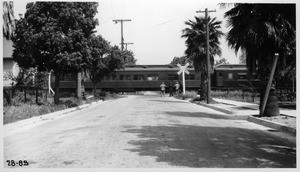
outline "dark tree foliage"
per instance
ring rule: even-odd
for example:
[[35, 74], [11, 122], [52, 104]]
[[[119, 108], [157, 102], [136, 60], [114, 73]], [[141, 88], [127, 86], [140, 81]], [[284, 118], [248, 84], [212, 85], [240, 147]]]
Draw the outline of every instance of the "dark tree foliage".
[[13, 35], [15, 27], [15, 19], [14, 14], [13, 1], [3, 1], [3, 33], [4, 37], [8, 40], [10, 40]]
[[[186, 38], [186, 41], [185, 41], [187, 48], [185, 51], [185, 53], [188, 59], [193, 62], [194, 70], [201, 75], [200, 91], [200, 95], [202, 99], [207, 99], [207, 93], [206, 89], [207, 79], [207, 72], [206, 47], [206, 21], [204, 17], [195, 17], [195, 21], [191, 20], [184, 22], [189, 27], [184, 29], [182, 37]], [[214, 64], [214, 55], [221, 55], [220, 43], [219, 39], [223, 34], [220, 29], [221, 29], [221, 21], [216, 21], [216, 18], [212, 18], [208, 17], [209, 33], [209, 42], [210, 60], [210, 64]], [[213, 65], [211, 65], [211, 72], [213, 72]]]
[[225, 13], [225, 15], [228, 19], [228, 25], [230, 29], [227, 36], [228, 44], [237, 51], [241, 49], [245, 50], [246, 56], [246, 63], [251, 73], [254, 69], [257, 72], [262, 84], [261, 89], [261, 95], [264, 95], [264, 93], [272, 66], [275, 52], [279, 54], [279, 59], [275, 74], [275, 80], [280, 79], [280, 76], [291, 76], [295, 73], [296, 49], [296, 4], [235, 4], [234, 8]]
[[[94, 93], [95, 95], [96, 84], [100, 82], [104, 77], [105, 76], [109, 75], [110, 73], [111, 72], [115, 70], [115, 68], [113, 69], [108, 68], [108, 64], [109, 60], [105, 59], [108, 58], [108, 54], [110, 53], [110, 47], [109, 43], [105, 40], [99, 35], [99, 36], [92, 35], [90, 39], [89, 40], [89, 44], [91, 56], [89, 63], [89, 68], [88, 70], [89, 76], [93, 84], [94, 89]], [[120, 66], [115, 66], [118, 67]]]
[[170, 65], [172, 65], [176, 66], [178, 64], [185, 65], [186, 63], [190, 63], [191, 66], [192, 64], [191, 60], [189, 60], [186, 56], [182, 56], [180, 57], [174, 57], [172, 61], [171, 60]]
[[218, 60], [216, 60], [214, 65], [217, 66], [215, 65], [225, 64], [229, 64], [229, 61], [228, 63], [226, 58], [221, 58]]
[[125, 65], [135, 65], [136, 61], [136, 59], [135, 59], [132, 51], [121, 51], [117, 46], [111, 47], [109, 43], [104, 39], [100, 36], [98, 36], [92, 35], [90, 39], [88, 44], [90, 48], [90, 52], [91, 56], [88, 66], [89, 66], [88, 70], [89, 76], [93, 83], [94, 91], [94, 95], [96, 92], [96, 85], [103, 80], [104, 77], [107, 76], [111, 75], [118, 69], [124, 68]]
[[137, 61], [134, 57], [134, 55], [132, 51], [128, 50], [123, 50], [124, 61], [123, 59], [124, 66], [125, 65], [136, 65], [136, 61]]
[[20, 67], [26, 68], [35, 67], [40, 71], [53, 71], [55, 78], [55, 104], [59, 104], [59, 76], [64, 73], [77, 72], [87, 69], [89, 58], [91, 57], [88, 45], [88, 39], [94, 30], [98, 22], [94, 17], [97, 12], [98, 2], [36, 2], [27, 4], [25, 16], [17, 21], [15, 35], [13, 39], [15, 49], [13, 53], [13, 57]]

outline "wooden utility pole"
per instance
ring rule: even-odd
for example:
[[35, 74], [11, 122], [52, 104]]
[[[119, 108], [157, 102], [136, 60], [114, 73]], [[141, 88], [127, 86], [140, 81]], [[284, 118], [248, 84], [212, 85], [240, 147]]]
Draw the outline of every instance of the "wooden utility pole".
[[[123, 44], [125, 44], [125, 50], [127, 50], [127, 45], [131, 45], [135, 43], [123, 43]], [[121, 43], [122, 44], [122, 43]]]
[[195, 12], [200, 13], [205, 12], [206, 28], [206, 52], [207, 68], [207, 82], [208, 80], [207, 85], [207, 104], [211, 103], [210, 102], [211, 96], [211, 75], [210, 68], [211, 68], [209, 52], [209, 25], [208, 16], [208, 12], [216, 12], [216, 10], [208, 10], [206, 7], [205, 11], [197, 11]]
[[125, 49], [124, 48], [124, 44], [123, 31], [123, 22], [130, 21], [132, 20], [128, 19], [115, 19], [117, 20], [112, 20], [116, 23], [121, 22], [121, 50]]
[[77, 75], [77, 98], [81, 98], [82, 94], [81, 96], [81, 72], [78, 72]]
[[264, 113], [266, 105], [270, 90], [274, 75], [277, 64], [278, 58], [279, 58], [279, 54], [277, 53], [275, 53], [275, 56], [272, 68], [269, 79], [267, 87], [265, 92], [264, 97], [260, 111], [260, 115], [258, 116], [262, 117]]

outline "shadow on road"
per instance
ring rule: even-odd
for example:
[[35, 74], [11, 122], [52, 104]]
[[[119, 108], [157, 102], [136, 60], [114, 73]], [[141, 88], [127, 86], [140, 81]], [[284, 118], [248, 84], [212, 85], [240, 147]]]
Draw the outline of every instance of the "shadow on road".
[[167, 103], [185, 103], [185, 104], [189, 102], [175, 100], [149, 100], [150, 102], [154, 102]]
[[[135, 149], [130, 149], [127, 151], [136, 152], [141, 156], [155, 156], [157, 162], [165, 162], [172, 166], [219, 168], [253, 168], [268, 167], [291, 168], [295, 168], [296, 164], [296, 151], [295, 144], [287, 141], [283, 139], [272, 136], [259, 130], [254, 130], [230, 127], [211, 127], [203, 126], [181, 125], [171, 125], [169, 126], [145, 126], [139, 129], [128, 129], [123, 132], [136, 134], [141, 139], [139, 140], [130, 141], [129, 144], [134, 145]], [[193, 114], [188, 114], [189, 116], [193, 116]], [[172, 115], [180, 115], [175, 113]]]
[[183, 117], [191, 117], [204, 118], [221, 119], [234, 119], [234, 116], [225, 115], [221, 115], [209, 113], [199, 112], [193, 112], [177, 111], [178, 112], [170, 111], [169, 111], [164, 112], [168, 115]]

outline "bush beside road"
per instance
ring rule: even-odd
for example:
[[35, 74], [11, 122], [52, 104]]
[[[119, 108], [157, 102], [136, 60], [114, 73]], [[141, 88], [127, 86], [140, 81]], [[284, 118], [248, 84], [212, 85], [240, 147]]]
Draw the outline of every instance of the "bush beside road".
[[61, 101], [59, 105], [55, 105], [53, 102], [53, 98], [48, 98], [47, 101], [42, 103], [38, 105], [31, 101], [32, 97], [27, 98], [30, 100], [25, 103], [22, 100], [21, 96], [19, 95], [15, 96], [13, 105], [11, 106], [4, 106], [3, 109], [3, 124], [6, 124], [33, 117], [38, 116], [44, 115], [55, 112], [71, 108], [78, 107], [81, 105], [89, 104], [93, 102], [96, 102], [100, 100], [106, 100], [118, 98], [118, 95], [113, 93], [114, 94], [103, 92], [100, 93], [102, 94], [97, 94], [97, 96], [95, 97], [89, 93], [89, 94], [86, 95], [86, 100], [76, 98], [70, 94], [61, 94], [64, 96], [59, 100]]

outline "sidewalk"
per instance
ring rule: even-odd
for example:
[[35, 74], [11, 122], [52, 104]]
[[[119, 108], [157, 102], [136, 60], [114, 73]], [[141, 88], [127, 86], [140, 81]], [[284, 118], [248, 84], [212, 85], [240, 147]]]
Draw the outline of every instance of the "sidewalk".
[[[293, 128], [281, 123], [279, 123], [272, 121], [256, 117], [259, 115], [259, 105], [257, 104], [244, 102], [240, 102], [236, 101], [223, 99], [213, 98], [214, 101], [219, 103], [211, 104], [199, 103], [199, 105], [207, 107], [227, 114], [238, 119], [247, 120], [254, 123], [268, 127], [272, 128], [278, 131], [286, 132], [291, 134], [296, 135], [296, 128]], [[296, 120], [297, 114], [297, 110], [282, 108], [280, 108], [280, 115], [281, 115], [293, 118]]]
[[[234, 113], [232, 114], [243, 115], [247, 114], [247, 112], [250, 114], [259, 114], [259, 106], [258, 104], [243, 102], [234, 101], [230, 100], [213, 98], [216, 102], [219, 102], [225, 105], [223, 106]], [[283, 115], [292, 117], [296, 117], [297, 115], [297, 110], [282, 108], [280, 108], [280, 114]]]

